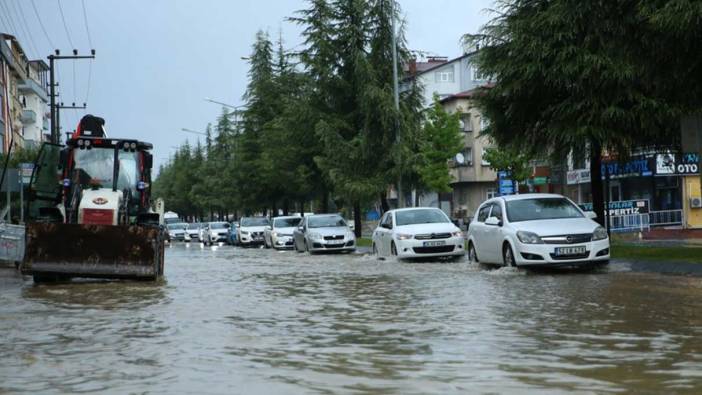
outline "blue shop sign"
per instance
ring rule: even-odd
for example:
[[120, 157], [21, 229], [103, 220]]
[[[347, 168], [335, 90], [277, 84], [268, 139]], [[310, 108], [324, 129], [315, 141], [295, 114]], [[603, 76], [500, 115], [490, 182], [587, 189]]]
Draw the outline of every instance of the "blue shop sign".
[[624, 163], [614, 162], [606, 162], [602, 164], [602, 174], [604, 178], [608, 174], [612, 177], [635, 176], [649, 176], [653, 175], [652, 166], [651, 167], [652, 160], [648, 158], [637, 158]]

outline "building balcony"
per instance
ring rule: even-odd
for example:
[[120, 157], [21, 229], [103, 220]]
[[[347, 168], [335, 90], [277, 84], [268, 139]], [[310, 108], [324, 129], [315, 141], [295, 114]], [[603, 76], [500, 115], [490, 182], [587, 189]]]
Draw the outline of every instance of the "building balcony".
[[48, 95], [45, 89], [36, 81], [28, 78], [23, 80], [18, 86], [18, 90], [25, 95], [30, 94], [34, 94], [38, 96], [43, 102], [48, 102]]
[[20, 119], [23, 125], [36, 123], [37, 117], [36, 112], [32, 110], [28, 110], [26, 109], [21, 112]]

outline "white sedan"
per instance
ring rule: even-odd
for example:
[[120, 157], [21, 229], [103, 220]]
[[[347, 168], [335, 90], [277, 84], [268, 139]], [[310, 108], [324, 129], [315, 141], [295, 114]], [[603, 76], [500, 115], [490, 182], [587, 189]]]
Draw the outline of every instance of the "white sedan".
[[411, 258], [460, 257], [465, 254], [463, 233], [450, 220], [443, 211], [435, 208], [408, 208], [387, 211], [382, 217], [378, 226], [374, 231], [372, 240], [374, 253], [380, 256], [396, 256], [401, 259]]
[[556, 194], [525, 194], [494, 198], [483, 203], [478, 209], [468, 231], [469, 254], [471, 261], [508, 266], [575, 266], [595, 263], [604, 264], [608, 263], [610, 258], [610, 244], [606, 230], [592, 219], [596, 217], [593, 212], [585, 212], [567, 198]]

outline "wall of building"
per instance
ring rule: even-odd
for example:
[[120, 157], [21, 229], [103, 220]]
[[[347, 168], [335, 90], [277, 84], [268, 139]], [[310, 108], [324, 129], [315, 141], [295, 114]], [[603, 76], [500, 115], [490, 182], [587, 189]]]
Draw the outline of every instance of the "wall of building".
[[452, 210], [452, 216], [459, 218], [469, 218], [473, 217], [479, 205], [489, 198], [494, 197], [496, 192], [496, 182], [472, 182], [468, 183], [455, 184], [453, 187], [453, 198], [451, 202]]
[[688, 228], [702, 228], [702, 208], [692, 208], [690, 205], [690, 199], [694, 197], [702, 197], [700, 186], [700, 176], [696, 175], [688, 176], [683, 178], [684, 185], [683, 187], [684, 193], [683, 204], [685, 227]]

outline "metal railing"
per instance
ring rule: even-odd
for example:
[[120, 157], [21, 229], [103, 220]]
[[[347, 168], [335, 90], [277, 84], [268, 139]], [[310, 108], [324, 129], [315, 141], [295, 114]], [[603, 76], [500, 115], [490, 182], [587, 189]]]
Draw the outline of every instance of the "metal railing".
[[25, 248], [25, 229], [24, 225], [16, 225], [0, 223], [0, 261], [9, 262], [20, 262], [23, 260]]
[[665, 210], [661, 211], [653, 211], [649, 213], [651, 226], [665, 226], [682, 225], [683, 220], [683, 210]]
[[615, 233], [638, 232], [648, 231], [650, 228], [650, 219], [649, 214], [629, 214], [627, 215], [610, 216], [609, 223], [610, 227], [610, 231]]

